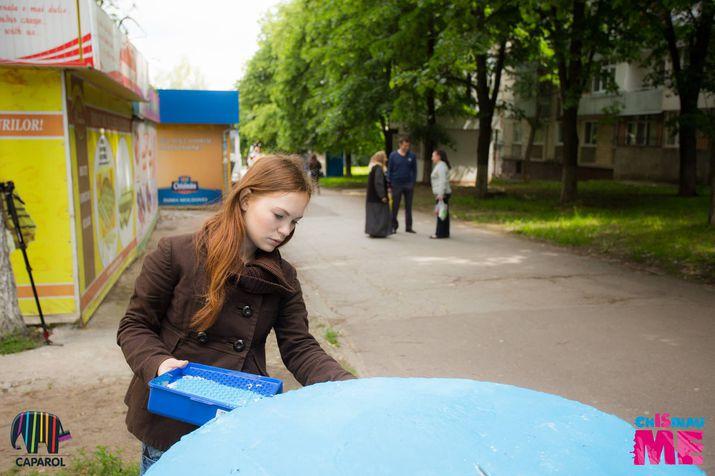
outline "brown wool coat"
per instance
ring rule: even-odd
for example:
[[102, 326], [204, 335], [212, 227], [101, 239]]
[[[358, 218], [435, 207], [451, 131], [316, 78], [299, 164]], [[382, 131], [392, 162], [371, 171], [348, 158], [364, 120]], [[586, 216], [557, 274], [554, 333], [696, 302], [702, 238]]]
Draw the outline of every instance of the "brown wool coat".
[[295, 268], [282, 259], [278, 250], [268, 253], [258, 251], [255, 260], [245, 267], [240, 279], [227, 283], [226, 301], [215, 324], [205, 332], [209, 338], [204, 344], [188, 326], [190, 319], [201, 305], [200, 296], [207, 280], [202, 266], [196, 263], [193, 234], [161, 238], [156, 250], [146, 256], [127, 310], [119, 325], [117, 340], [134, 375], [125, 397], [128, 410], [126, 421], [128, 430], [143, 442], [165, 451], [184, 435], [194, 430], [195, 426], [150, 413], [146, 409], [148, 398], [148, 382], [155, 377], [160, 363], [169, 357], [267, 376], [264, 344], [270, 331], [274, 329], [283, 362], [302, 385], [354, 378], [323, 350], [309, 332], [307, 314]]

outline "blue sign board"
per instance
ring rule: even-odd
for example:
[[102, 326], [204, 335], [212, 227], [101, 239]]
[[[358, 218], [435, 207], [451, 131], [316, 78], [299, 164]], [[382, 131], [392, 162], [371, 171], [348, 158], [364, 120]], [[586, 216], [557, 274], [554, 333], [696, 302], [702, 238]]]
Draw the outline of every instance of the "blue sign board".
[[158, 195], [159, 204], [166, 206], [188, 206], [205, 205], [221, 201], [222, 194], [221, 190], [215, 189], [201, 189], [198, 182], [191, 180], [190, 176], [180, 176], [177, 180], [172, 182], [171, 188], [158, 188]]
[[239, 91], [215, 91], [158, 89], [160, 108], [160, 122], [170, 124], [237, 124], [239, 120]]

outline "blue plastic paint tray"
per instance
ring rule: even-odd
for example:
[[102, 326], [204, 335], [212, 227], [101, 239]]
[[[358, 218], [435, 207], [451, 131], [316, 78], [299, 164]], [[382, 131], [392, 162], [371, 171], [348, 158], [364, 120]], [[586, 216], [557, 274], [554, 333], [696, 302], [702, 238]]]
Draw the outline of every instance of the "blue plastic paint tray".
[[150, 394], [147, 407], [150, 412], [174, 419], [200, 426], [219, 415], [239, 407], [247, 406], [256, 401], [282, 392], [282, 380], [195, 363], [189, 363], [185, 368], [172, 370], [149, 381]]

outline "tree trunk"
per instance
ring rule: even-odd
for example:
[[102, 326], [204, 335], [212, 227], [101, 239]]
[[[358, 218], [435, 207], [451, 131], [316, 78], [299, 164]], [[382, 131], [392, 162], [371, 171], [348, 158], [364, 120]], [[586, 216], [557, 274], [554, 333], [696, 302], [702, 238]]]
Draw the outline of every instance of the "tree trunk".
[[533, 149], [534, 141], [535, 140], [536, 124], [535, 120], [529, 118], [528, 122], [530, 129], [526, 147], [523, 157], [522, 162], [522, 180], [526, 182], [529, 181], [530, 175], [530, 161]]
[[562, 186], [560, 201], [563, 203], [573, 202], [576, 198], [577, 194], [577, 175], [578, 153], [579, 142], [577, 126], [578, 112], [578, 105], [573, 106], [563, 110], [562, 120], [563, 142]]
[[391, 129], [389, 127], [386, 120], [381, 119], [380, 122], [382, 128], [384, 143], [384, 150], [387, 156], [392, 152], [392, 144], [394, 131]]
[[709, 174], [710, 196], [710, 204], [708, 221], [709, 225], [710, 225], [715, 227], [715, 137], [709, 137], [709, 150], [710, 154], [709, 167]]
[[[427, 125], [426, 134], [424, 142], [423, 159], [423, 171], [422, 184], [430, 184], [431, 166], [431, 156], [436, 146], [435, 142], [436, 110], [435, 91], [431, 88], [426, 91], [427, 121]], [[431, 15], [428, 22], [427, 41], [427, 60], [433, 57], [436, 40], [436, 36], [434, 24], [434, 17]]]
[[477, 147], [477, 167], [476, 190], [478, 198], [486, 198], [488, 191], [488, 176], [489, 154], [490, 145], [492, 133], [491, 114], [485, 114], [486, 117], [480, 117], [479, 124]]
[[26, 333], [26, 327], [20, 312], [17, 297], [17, 291], [14, 276], [9, 257], [9, 252], [7, 240], [6, 229], [1, 216], [0, 217], [0, 338], [7, 336], [14, 333]]
[[685, 197], [695, 196], [697, 183], [697, 149], [696, 129], [693, 118], [697, 113], [697, 97], [693, 100], [689, 98], [685, 98], [681, 96], [680, 124], [679, 125], [679, 156], [680, 162], [678, 195]]
[[352, 159], [351, 152], [349, 151], [345, 153], [345, 162], [346, 174], [344, 174], [348, 177], [352, 177], [352, 170], [351, 172], [352, 164]]
[[530, 177], [530, 164], [535, 138], [536, 129], [539, 127], [541, 118], [541, 107], [537, 96], [535, 107], [535, 114], [533, 118], [528, 119], [530, 130], [528, 139], [522, 163], [522, 181], [529, 181]]
[[436, 147], [434, 139], [434, 131], [436, 124], [436, 115], [435, 94], [433, 90], [429, 90], [427, 93], [427, 100], [428, 122], [427, 135], [424, 142], [423, 159], [423, 172], [422, 183], [429, 184], [431, 172], [431, 156]]

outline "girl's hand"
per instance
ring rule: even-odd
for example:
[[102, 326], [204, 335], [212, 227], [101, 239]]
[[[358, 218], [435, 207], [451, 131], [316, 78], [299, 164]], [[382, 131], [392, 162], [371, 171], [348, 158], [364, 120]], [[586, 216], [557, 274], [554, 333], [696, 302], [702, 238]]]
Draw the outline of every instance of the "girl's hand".
[[443, 200], [443, 195], [437, 195], [436, 199], [439, 200]]
[[171, 370], [178, 368], [184, 368], [188, 364], [188, 360], [178, 360], [173, 358], [169, 358], [162, 362], [159, 367], [157, 373], [157, 377]]

